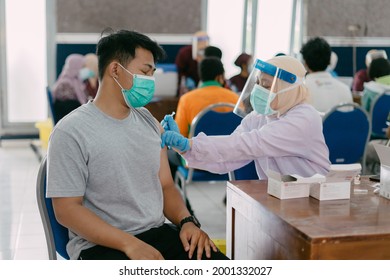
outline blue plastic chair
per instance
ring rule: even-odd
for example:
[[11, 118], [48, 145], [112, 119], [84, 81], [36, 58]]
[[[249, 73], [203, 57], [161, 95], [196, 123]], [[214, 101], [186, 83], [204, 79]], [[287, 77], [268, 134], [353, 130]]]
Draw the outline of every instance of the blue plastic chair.
[[[189, 134], [189, 138], [197, 135], [198, 133], [203, 132], [207, 135], [228, 135], [232, 133], [241, 122], [242, 118], [237, 115], [232, 111], [228, 112], [219, 112], [214, 110], [223, 107], [235, 108], [235, 104], [225, 103], [217, 103], [209, 106], [204, 109], [196, 116], [192, 122]], [[175, 181], [176, 185], [180, 184], [185, 202], [187, 198], [186, 186], [192, 182], [197, 181], [225, 181], [229, 180], [228, 174], [216, 174], [206, 171], [191, 168], [187, 168], [183, 166], [179, 166], [175, 176]]]
[[47, 98], [50, 111], [50, 115], [53, 121], [54, 126], [58, 121], [55, 113], [54, 104], [52, 93], [48, 85], [46, 88], [46, 90]]
[[240, 168], [228, 173], [229, 175], [229, 179], [230, 181], [239, 180], [258, 180], [259, 178], [256, 169], [254, 161], [253, 161]]
[[386, 132], [388, 126], [387, 122], [390, 110], [390, 92], [387, 92], [376, 97], [373, 101], [371, 107], [370, 114], [370, 118], [372, 130], [371, 135], [371, 139], [387, 139]]
[[54, 211], [51, 198], [46, 198], [46, 168], [47, 162], [46, 156], [42, 161], [38, 172], [36, 193], [37, 197], [38, 206], [44, 229], [48, 250], [49, 260], [57, 260], [57, 253], [65, 259], [70, 260], [69, 256], [66, 250], [66, 246], [69, 240], [68, 229], [63, 226], [59, 224], [55, 217]]
[[365, 172], [365, 154], [366, 146], [370, 137], [371, 129], [369, 118], [367, 112], [361, 108], [358, 104], [352, 103], [337, 105], [324, 116], [323, 121], [323, 132], [325, 139], [325, 141], [329, 149], [329, 158], [332, 164], [349, 164], [361, 162], [363, 169], [363, 175]]

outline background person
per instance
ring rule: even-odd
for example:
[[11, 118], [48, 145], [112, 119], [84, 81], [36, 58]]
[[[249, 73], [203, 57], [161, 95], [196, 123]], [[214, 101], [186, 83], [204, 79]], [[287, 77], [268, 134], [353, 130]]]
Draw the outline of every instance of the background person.
[[[236, 104], [238, 100], [238, 95], [232, 91], [225, 88], [223, 86], [225, 82], [224, 69], [223, 65], [220, 59], [216, 57], [205, 57], [200, 63], [200, 78], [201, 80], [199, 88], [193, 90], [180, 97], [177, 108], [175, 119], [183, 136], [188, 137], [188, 135], [192, 121], [201, 111], [210, 105], [222, 102]], [[226, 108], [221, 111], [231, 111], [231, 108]]]
[[240, 73], [230, 78], [229, 81], [231, 89], [236, 92], [239, 93], [242, 91], [251, 71], [252, 66], [253, 62], [252, 60], [252, 56], [246, 53], [241, 53], [236, 59], [234, 63], [234, 64], [240, 68]]
[[364, 83], [364, 87], [363, 94], [361, 102], [363, 107], [367, 112], [371, 111], [372, 102], [377, 96], [389, 91], [390, 91], [390, 64], [388, 60], [384, 58], [373, 59], [368, 69], [368, 74], [371, 80], [370, 82]]
[[330, 45], [323, 38], [317, 37], [311, 39], [305, 44], [302, 47], [300, 51], [303, 58], [305, 67], [308, 71], [305, 82], [311, 97], [311, 103], [315, 109], [322, 113], [324, 113], [332, 109], [333, 107], [342, 103], [353, 103], [353, 98], [352, 93], [348, 86], [335, 78], [326, 70], [330, 63], [331, 53]]
[[95, 53], [89, 53], [85, 55], [85, 67], [80, 74], [80, 78], [84, 81], [87, 93], [89, 98], [93, 99], [96, 96], [98, 88], [98, 59]]
[[70, 112], [77, 108], [81, 105], [86, 103], [88, 99], [88, 95], [84, 81], [80, 78], [80, 74], [85, 67], [86, 63], [86, 59], [84, 55], [78, 54], [70, 54], [66, 59], [62, 70], [57, 80], [54, 84], [52, 89], [54, 106], [54, 112], [56, 115], [56, 121], [61, 119]]
[[337, 54], [333, 51], [331, 53], [330, 62], [326, 70], [328, 72], [333, 76], [331, 77], [338, 77], [338, 75], [336, 71], [335, 70], [336, 67], [338, 62], [338, 58]]
[[387, 55], [385, 50], [381, 50], [373, 49], [367, 52], [365, 60], [366, 68], [362, 69], [355, 73], [353, 80], [352, 87], [352, 91], [356, 91], [360, 92], [364, 90], [364, 83], [371, 81], [371, 79], [368, 73], [368, 69], [372, 61], [377, 58], [383, 58], [387, 59]]
[[177, 68], [178, 74], [178, 85], [177, 96], [180, 96], [187, 92], [189, 89], [197, 87], [199, 81], [198, 64], [204, 57], [204, 51], [207, 46], [209, 46], [209, 37], [205, 31], [199, 31], [194, 34], [192, 40], [192, 44], [181, 48], [178, 53], [176, 57], [175, 62]]

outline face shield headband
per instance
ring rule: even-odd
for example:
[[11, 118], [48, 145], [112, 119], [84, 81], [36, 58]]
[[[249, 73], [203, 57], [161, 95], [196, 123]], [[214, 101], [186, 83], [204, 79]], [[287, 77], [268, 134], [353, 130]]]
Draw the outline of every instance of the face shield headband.
[[296, 75], [292, 73], [277, 67], [271, 64], [258, 59], [254, 63], [253, 69], [250, 74], [234, 110], [237, 115], [244, 117], [253, 110], [254, 110], [260, 114], [269, 115], [275, 114], [278, 112], [271, 108], [271, 104], [277, 95], [290, 90], [302, 84], [302, 78], [297, 77]]

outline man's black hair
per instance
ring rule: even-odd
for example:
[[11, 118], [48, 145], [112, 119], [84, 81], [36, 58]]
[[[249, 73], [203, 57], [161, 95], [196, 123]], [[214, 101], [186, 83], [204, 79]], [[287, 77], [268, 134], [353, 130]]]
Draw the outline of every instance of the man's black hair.
[[327, 41], [319, 37], [310, 39], [301, 49], [300, 52], [302, 55], [305, 62], [311, 71], [315, 72], [320, 71], [324, 71], [330, 63], [331, 53], [331, 48]]
[[220, 60], [222, 57], [222, 52], [220, 48], [213, 46], [209, 46], [205, 48], [204, 53], [204, 57], [218, 57]]
[[379, 77], [390, 75], [390, 64], [388, 60], [384, 58], [379, 58], [372, 60], [372, 61], [368, 69], [368, 74], [371, 79], [372, 79], [381, 78]]
[[135, 56], [135, 52], [137, 48], [142, 48], [151, 52], [155, 62], [165, 58], [166, 55], [164, 50], [154, 41], [153, 41], [148, 37], [135, 31], [121, 30], [115, 32], [111, 29], [107, 29], [102, 32], [102, 35], [107, 32], [108, 34], [100, 39], [98, 43], [96, 52], [98, 57], [99, 73], [99, 78], [101, 80], [107, 67], [113, 60], [117, 60], [125, 67]]
[[218, 57], [205, 57], [200, 63], [200, 68], [199, 66], [200, 72], [200, 78], [203, 82], [215, 80], [216, 77], [224, 73], [224, 69], [223, 65], [221, 61]]

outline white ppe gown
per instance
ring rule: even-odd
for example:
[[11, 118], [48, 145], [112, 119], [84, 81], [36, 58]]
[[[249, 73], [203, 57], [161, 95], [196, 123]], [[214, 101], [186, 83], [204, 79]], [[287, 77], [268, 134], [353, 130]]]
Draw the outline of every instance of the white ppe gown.
[[325, 142], [322, 130], [322, 120], [319, 114], [310, 104], [299, 104], [292, 108], [279, 118], [263, 116], [253, 112], [246, 116], [232, 134], [227, 136], [207, 136], [203, 133], [198, 134], [193, 140], [192, 148], [183, 155], [189, 167], [222, 174], [240, 168], [254, 159], [259, 179], [267, 179], [266, 172], [269, 168], [284, 175], [296, 174], [305, 177], [309, 177], [317, 173], [324, 175], [329, 171], [330, 165], [328, 148]]

